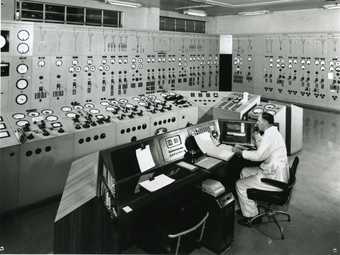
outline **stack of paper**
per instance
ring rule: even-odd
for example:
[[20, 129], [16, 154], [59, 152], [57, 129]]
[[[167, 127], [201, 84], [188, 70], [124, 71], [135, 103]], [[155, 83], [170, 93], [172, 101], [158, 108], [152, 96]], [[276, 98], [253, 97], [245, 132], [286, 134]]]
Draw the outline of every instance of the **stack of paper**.
[[157, 176], [152, 180], [147, 180], [140, 183], [140, 185], [150, 192], [153, 192], [158, 190], [170, 184], [175, 181], [175, 180], [163, 174]]
[[232, 146], [221, 144], [217, 146], [213, 142], [209, 132], [205, 132], [195, 136], [195, 138], [196, 142], [202, 152], [210, 156], [214, 157], [227, 161], [231, 160], [230, 159], [234, 154], [234, 152], [232, 152]]
[[140, 148], [136, 150], [136, 155], [140, 170], [142, 173], [154, 167], [155, 165], [155, 163], [153, 159], [149, 145], [146, 145], [145, 148]]

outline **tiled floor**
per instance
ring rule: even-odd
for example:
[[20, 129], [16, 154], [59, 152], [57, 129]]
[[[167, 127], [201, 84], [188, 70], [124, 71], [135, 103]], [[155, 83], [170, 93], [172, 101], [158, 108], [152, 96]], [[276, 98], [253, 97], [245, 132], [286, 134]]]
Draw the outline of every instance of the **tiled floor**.
[[[289, 211], [292, 216], [292, 222], [282, 222], [286, 238], [282, 241], [274, 224], [263, 224], [255, 228], [248, 228], [235, 224], [234, 240], [231, 249], [224, 254], [266, 254], [270, 255], [283, 254], [318, 254], [323, 255], [340, 254], [340, 114], [328, 113], [311, 110], [304, 110], [304, 149], [299, 153], [300, 161], [297, 174], [297, 184], [290, 204]], [[49, 253], [53, 251], [53, 223], [58, 204], [56, 200], [20, 213], [14, 216], [3, 218], [0, 223], [0, 244], [4, 249], [1, 253]], [[203, 248], [192, 253], [194, 254], [214, 254]]]

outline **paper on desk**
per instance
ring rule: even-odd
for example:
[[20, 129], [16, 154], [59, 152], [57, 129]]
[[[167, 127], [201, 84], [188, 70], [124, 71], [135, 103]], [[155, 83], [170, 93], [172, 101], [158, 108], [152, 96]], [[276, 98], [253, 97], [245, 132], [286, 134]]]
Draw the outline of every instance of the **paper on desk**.
[[153, 168], [155, 165], [151, 152], [150, 147], [149, 145], [146, 145], [144, 149], [142, 148], [137, 149], [136, 151], [136, 155], [140, 170], [143, 172], [147, 171], [149, 169]]
[[209, 132], [205, 132], [195, 136], [195, 138], [196, 142], [202, 152], [208, 155], [227, 161], [231, 160], [230, 159], [234, 154], [232, 151], [232, 146], [221, 144], [217, 146], [214, 144], [212, 140]]
[[166, 186], [170, 184], [175, 181], [175, 180], [163, 174], [157, 176], [152, 180], [147, 180], [140, 183], [140, 185], [150, 192], [153, 192]]

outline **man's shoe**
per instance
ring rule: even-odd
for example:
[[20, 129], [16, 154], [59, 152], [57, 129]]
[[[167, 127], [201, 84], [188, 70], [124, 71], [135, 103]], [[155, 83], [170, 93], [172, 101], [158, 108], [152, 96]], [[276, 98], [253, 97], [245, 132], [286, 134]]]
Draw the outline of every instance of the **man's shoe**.
[[254, 218], [252, 217], [244, 217], [240, 219], [239, 218], [238, 223], [241, 225], [248, 227], [252, 227], [252, 225], [260, 224], [262, 222], [262, 218], [261, 217], [259, 218], [254, 219], [256, 220], [250, 221]]

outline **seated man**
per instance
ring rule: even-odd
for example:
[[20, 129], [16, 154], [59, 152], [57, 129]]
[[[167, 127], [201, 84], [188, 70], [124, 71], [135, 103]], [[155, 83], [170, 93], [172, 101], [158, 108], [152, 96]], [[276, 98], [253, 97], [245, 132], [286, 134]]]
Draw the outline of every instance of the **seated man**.
[[258, 209], [255, 201], [248, 199], [247, 194], [247, 189], [254, 188], [271, 191], [279, 190], [277, 188], [261, 182], [261, 178], [268, 178], [284, 182], [288, 182], [289, 176], [289, 167], [286, 148], [284, 140], [277, 128], [278, 127], [273, 126], [274, 118], [271, 114], [264, 112], [259, 118], [257, 124], [260, 132], [263, 131], [264, 133], [260, 140], [256, 139], [258, 143], [257, 150], [251, 151], [243, 150], [236, 146], [233, 149], [234, 153], [241, 154], [244, 159], [258, 162], [263, 161], [258, 167], [247, 167], [243, 168], [239, 179], [236, 183], [236, 189], [242, 213], [244, 217], [240, 220], [238, 222], [243, 225], [249, 226], [251, 218], [258, 214]]

